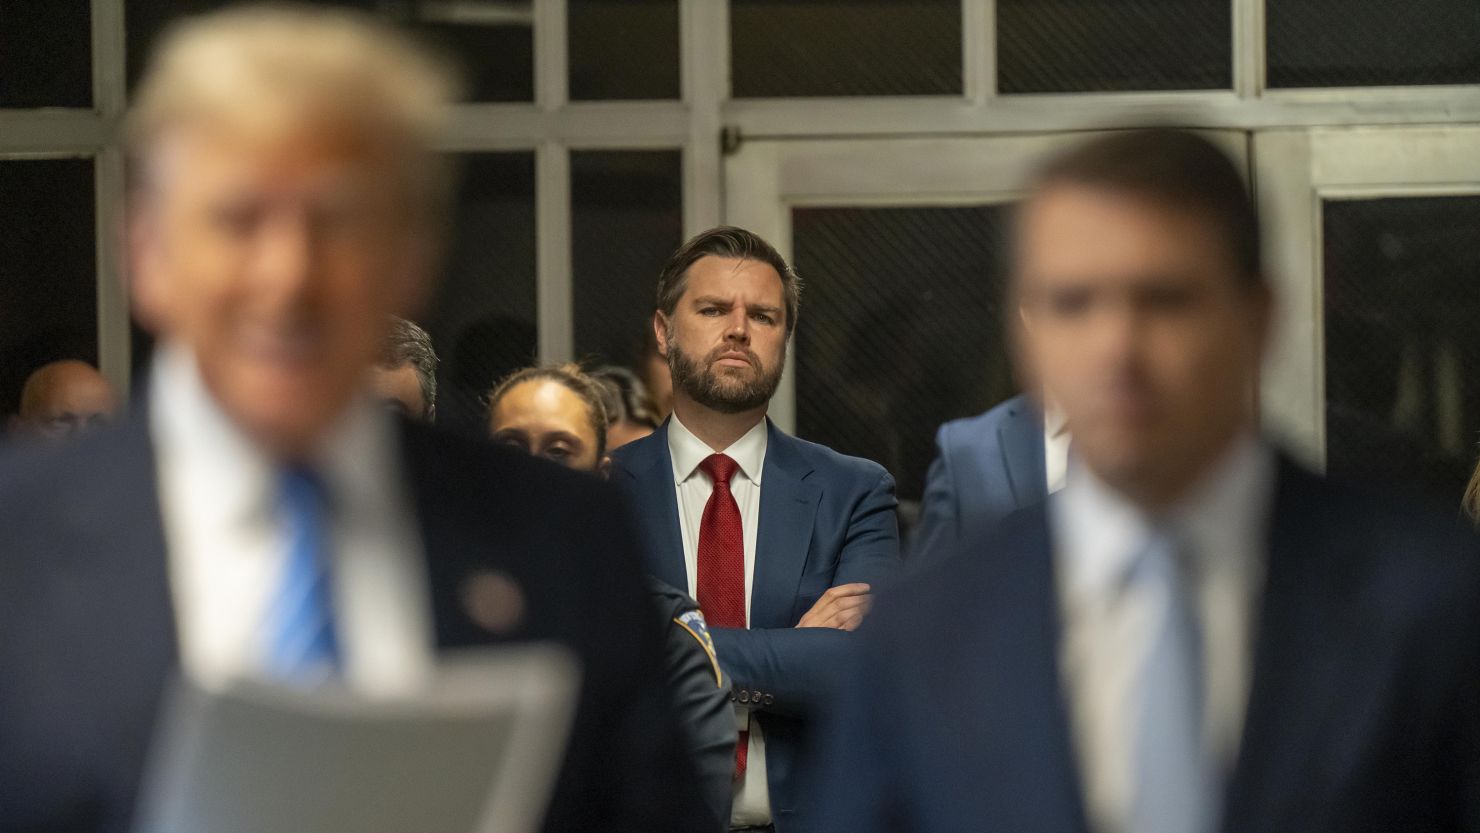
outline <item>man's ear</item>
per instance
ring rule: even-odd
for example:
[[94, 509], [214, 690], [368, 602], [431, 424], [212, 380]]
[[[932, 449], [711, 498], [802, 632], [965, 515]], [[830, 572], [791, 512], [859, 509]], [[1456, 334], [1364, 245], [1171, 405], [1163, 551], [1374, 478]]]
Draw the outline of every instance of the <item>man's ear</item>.
[[662, 311], [655, 311], [652, 322], [654, 333], [659, 355], [666, 359], [668, 358], [668, 323], [667, 318]]
[[163, 247], [158, 226], [158, 219], [154, 214], [157, 208], [147, 205], [145, 197], [136, 197], [130, 201], [129, 219], [126, 228], [128, 270], [126, 290], [129, 296], [133, 316], [144, 328], [157, 336], [161, 335], [167, 321], [169, 304], [165, 273]]
[[612, 458], [608, 455], [604, 455], [599, 461], [595, 470], [596, 473], [601, 479], [606, 480], [610, 479], [612, 464]]

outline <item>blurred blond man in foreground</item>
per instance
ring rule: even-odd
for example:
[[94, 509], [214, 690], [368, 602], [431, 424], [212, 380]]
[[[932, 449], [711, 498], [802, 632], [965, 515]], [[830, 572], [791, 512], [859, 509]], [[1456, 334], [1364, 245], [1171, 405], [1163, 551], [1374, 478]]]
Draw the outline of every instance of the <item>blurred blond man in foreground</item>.
[[[444, 436], [387, 414], [365, 388], [392, 316], [411, 316], [429, 291], [448, 182], [433, 144], [454, 91], [448, 71], [395, 32], [356, 14], [287, 8], [241, 8], [187, 21], [167, 36], [140, 88], [127, 133], [135, 173], [129, 236], [135, 311], [160, 340], [142, 416], [44, 459], [24, 456], [0, 463], [0, 681], [0, 830], [126, 831], [129, 827], [141, 768], [165, 682], [177, 669], [207, 687], [245, 679], [304, 688], [337, 678], [369, 697], [414, 695], [443, 650], [534, 639], [564, 643], [583, 663], [584, 685], [573, 735], [547, 822], [547, 830], [694, 830], [702, 809], [682, 760], [660, 686], [658, 633], [646, 608], [628, 521], [604, 486], [509, 452]], [[601, 758], [609, 748], [625, 751], [622, 767]]]

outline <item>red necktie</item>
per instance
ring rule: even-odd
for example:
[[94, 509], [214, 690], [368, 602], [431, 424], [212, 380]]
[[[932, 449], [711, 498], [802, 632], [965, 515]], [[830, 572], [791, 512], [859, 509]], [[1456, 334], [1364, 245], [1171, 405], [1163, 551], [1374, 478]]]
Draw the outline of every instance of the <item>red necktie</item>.
[[[708, 622], [715, 627], [746, 628], [745, 567], [743, 524], [738, 505], [730, 491], [730, 481], [737, 468], [735, 460], [721, 454], [714, 454], [704, 460], [699, 466], [712, 480], [713, 488], [704, 510], [700, 527], [697, 560], [697, 600]], [[740, 731], [737, 744], [735, 778], [742, 778], [746, 769], [748, 746], [748, 732]]]

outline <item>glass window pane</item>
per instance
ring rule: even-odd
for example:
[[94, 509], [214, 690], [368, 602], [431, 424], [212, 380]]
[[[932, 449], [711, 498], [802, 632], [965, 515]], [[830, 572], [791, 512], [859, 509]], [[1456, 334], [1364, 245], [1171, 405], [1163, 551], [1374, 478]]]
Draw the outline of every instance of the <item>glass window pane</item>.
[[1428, 489], [1455, 505], [1459, 501], [1480, 437], [1480, 386], [1473, 369], [1480, 364], [1480, 299], [1480, 237], [1480, 197], [1424, 197], [1325, 202], [1324, 210], [1324, 300], [1328, 470], [1333, 474], [1374, 478]]
[[[382, 14], [413, 32], [457, 62], [467, 86], [468, 100], [486, 102], [533, 101], [533, 12], [530, 4], [408, 3], [403, 0], [309, 0], [314, 5], [354, 8]], [[172, 20], [230, 5], [229, 0], [125, 0], [128, 81], [132, 88], [146, 65], [153, 42]]]
[[1480, 83], [1480, 4], [1472, 0], [1428, 0], [1420, 4], [1390, 2], [1386, 0], [1269, 0], [1266, 10], [1268, 82], [1271, 87], [1303, 87], [1456, 84]]
[[535, 184], [535, 164], [533, 152], [466, 153], [458, 156], [461, 177], [456, 195], [454, 229], [446, 254], [442, 281], [424, 322], [440, 357], [437, 422], [445, 427], [480, 435], [487, 432], [482, 400], [497, 381], [513, 371], [533, 363], [537, 350]]
[[935, 431], [944, 421], [979, 413], [1016, 392], [1005, 342], [1005, 274], [1000, 261], [1009, 209], [1005, 206], [960, 207], [802, 208], [792, 211], [795, 264], [805, 283], [795, 342], [798, 435], [847, 453], [879, 461], [894, 475], [907, 515], [922, 495], [925, 474], [932, 457]]
[[598, 363], [614, 363], [638, 370], [646, 333], [650, 330], [657, 275], [663, 263], [683, 241], [681, 152], [677, 151], [577, 151], [571, 153], [574, 324], [576, 357]]
[[97, 364], [97, 338], [94, 167], [92, 159], [0, 160], [0, 297], [0, 415], [15, 413], [21, 387], [29, 373], [45, 363], [69, 357]]
[[648, 99], [676, 99], [680, 97], [678, 0], [568, 0], [569, 97], [573, 100]]
[[731, 0], [732, 91], [735, 97], [958, 95], [962, 92], [962, 47], [960, 0]]
[[1229, 0], [997, 0], [998, 86], [1001, 93], [1034, 93], [1206, 89], [1226, 89], [1232, 86], [1232, 12]]
[[91, 56], [90, 3], [86, 0], [47, 0], [43, 2], [18, 2], [0, 3], [0, 108], [76, 107], [89, 108], [93, 105]]

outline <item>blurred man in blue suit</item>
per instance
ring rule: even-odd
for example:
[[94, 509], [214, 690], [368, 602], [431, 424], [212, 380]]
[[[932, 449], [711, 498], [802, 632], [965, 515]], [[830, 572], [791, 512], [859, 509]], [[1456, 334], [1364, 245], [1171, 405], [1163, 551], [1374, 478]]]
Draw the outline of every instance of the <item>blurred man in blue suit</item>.
[[[129, 832], [148, 747], [166, 685], [178, 671], [208, 689], [243, 681], [305, 687], [336, 678], [366, 697], [415, 697], [444, 651], [531, 640], [561, 643], [580, 661], [583, 680], [573, 732], [546, 822], [548, 831], [710, 830], [663, 694], [657, 628], [641, 582], [635, 533], [614, 490], [512, 452], [435, 433], [377, 405], [366, 383], [393, 316], [411, 313], [428, 289], [447, 185], [432, 147], [452, 92], [446, 71], [396, 32], [349, 12], [245, 7], [187, 22], [168, 38], [140, 89], [128, 128], [136, 180], [129, 220], [134, 308], [161, 343], [139, 416], [55, 453], [25, 453], [0, 466], [0, 831]], [[243, 802], [272, 802], [273, 795], [247, 794]]]
[[731, 829], [793, 830], [795, 812], [806, 803], [799, 757], [813, 719], [827, 709], [856, 628], [867, 614], [874, 588], [898, 569], [899, 547], [892, 479], [881, 466], [787, 436], [765, 417], [785, 364], [786, 343], [796, 324], [800, 279], [775, 249], [750, 231], [722, 226], [700, 234], [678, 250], [660, 272], [654, 328], [660, 351], [669, 363], [674, 385], [673, 415], [657, 432], [614, 451], [612, 480], [628, 492], [648, 533], [650, 569], [658, 578], [695, 596], [708, 619], [721, 666], [734, 681], [739, 729]]
[[1062, 412], [1055, 408], [1046, 412], [1029, 394], [1020, 394], [1001, 403], [982, 414], [945, 423], [937, 432], [936, 457], [928, 470], [920, 521], [911, 537], [909, 565], [915, 570], [927, 563], [929, 555], [942, 555], [950, 550], [947, 544], [964, 534], [964, 524], [990, 526], [1018, 509], [1036, 504], [1063, 487], [1070, 437]]
[[1480, 550], [1454, 517], [1318, 478], [1259, 440], [1251, 402], [1272, 313], [1254, 210], [1233, 163], [1203, 138], [1175, 130], [1112, 133], [1070, 150], [1040, 171], [1016, 227], [1014, 285], [1023, 314], [1018, 338], [1026, 373], [1053, 391], [1076, 435], [1065, 488], [1046, 503], [1014, 513], [993, 532], [970, 532], [950, 547], [955, 553], [880, 604], [861, 634], [861, 658], [829, 733], [822, 804], [808, 829], [841, 833], [980, 830], [1121, 833], [1480, 831]]

